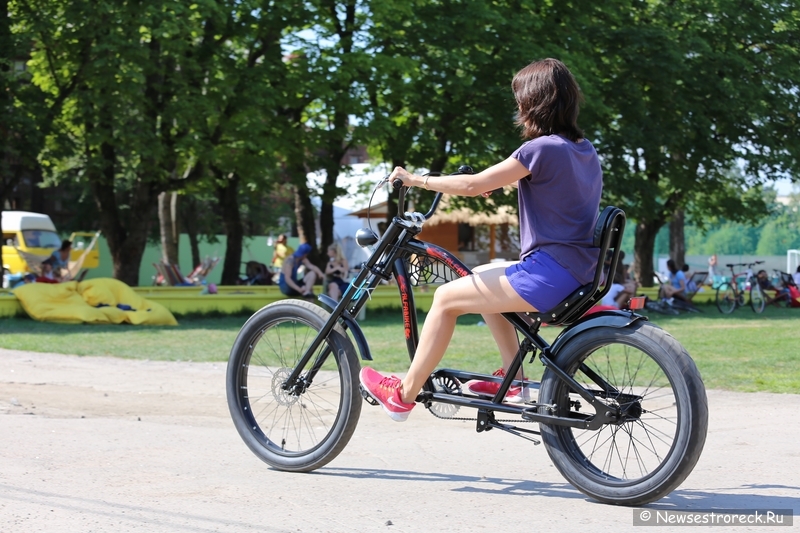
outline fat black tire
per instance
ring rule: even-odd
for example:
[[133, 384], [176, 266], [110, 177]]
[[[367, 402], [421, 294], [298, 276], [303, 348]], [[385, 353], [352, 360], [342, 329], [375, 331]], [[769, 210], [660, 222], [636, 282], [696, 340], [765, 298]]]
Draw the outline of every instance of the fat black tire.
[[[603, 401], [610, 404], [631, 405], [637, 402], [631, 398], [640, 397], [639, 406], [641, 413], [620, 424], [608, 424], [595, 431], [583, 430], [541, 423], [540, 428], [544, 444], [554, 464], [565, 478], [582, 493], [603, 503], [632, 506], [644, 505], [665, 496], [681, 484], [692, 471], [703, 449], [708, 425], [708, 406], [704, 385], [695, 364], [682, 346], [671, 336], [651, 323], [640, 321], [623, 328], [598, 327], [579, 333], [559, 350], [554, 363], [588, 389], [599, 393], [603, 388], [581, 371], [585, 364], [627, 397], [611, 396]], [[539, 399], [540, 413], [574, 417], [594, 413], [590, 405], [578, 405], [569, 401], [587, 404], [550, 370], [546, 370], [542, 379]]]
[[720, 312], [724, 314], [730, 314], [736, 309], [737, 303], [737, 296], [731, 284], [727, 282], [723, 282], [718, 286], [716, 294], [716, 305]]
[[308, 472], [323, 466], [332, 460], [344, 449], [356, 428], [362, 405], [358, 384], [359, 362], [351, 342], [342, 328], [337, 324], [300, 375], [304, 376], [326, 348], [330, 349], [322, 367], [306, 390], [299, 394], [288, 393], [281, 386], [294, 368], [310, 343], [331, 315], [312, 303], [299, 300], [287, 300], [268, 305], [255, 313], [242, 327], [232, 347], [227, 370], [227, 396], [229, 409], [235, 426], [245, 443], [255, 455], [276, 469], [297, 472]]

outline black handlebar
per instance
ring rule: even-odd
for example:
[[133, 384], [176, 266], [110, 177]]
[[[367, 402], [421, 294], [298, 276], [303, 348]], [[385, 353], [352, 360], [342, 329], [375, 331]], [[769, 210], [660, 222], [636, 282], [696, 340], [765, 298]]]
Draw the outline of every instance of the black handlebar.
[[[402, 191], [404, 185], [401, 179], [397, 178], [391, 181], [391, 187], [395, 190], [401, 190], [398, 206], [401, 213], [404, 202], [404, 191]], [[437, 193], [436, 197], [435, 197], [431, 208], [427, 214], [425, 214], [425, 220], [429, 219], [435, 211], [442, 196], [442, 193]], [[461, 165], [456, 172], [450, 175], [470, 174], [474, 174], [474, 169], [468, 165]], [[503, 188], [501, 187], [491, 191], [491, 194], [500, 194], [503, 192]]]
[[746, 263], [728, 264], [724, 265], [729, 268], [732, 268], [736, 266], [752, 266], [760, 264], [762, 264], [766, 261], [754, 261], [756, 262]]

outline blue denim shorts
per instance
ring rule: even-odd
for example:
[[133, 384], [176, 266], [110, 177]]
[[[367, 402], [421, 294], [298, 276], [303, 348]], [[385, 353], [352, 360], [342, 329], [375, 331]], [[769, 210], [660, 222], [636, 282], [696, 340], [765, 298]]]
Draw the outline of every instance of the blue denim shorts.
[[519, 262], [507, 267], [505, 273], [511, 285], [520, 296], [540, 312], [545, 312], [550, 310], [580, 286], [579, 282], [563, 267], [544, 251], [538, 250], [528, 255]]
[[[281, 292], [285, 295], [291, 297], [300, 297], [303, 295], [286, 283], [285, 279], [281, 278], [278, 285]], [[296, 285], [302, 285], [304, 280], [300, 279], [301, 280], [295, 280]]]

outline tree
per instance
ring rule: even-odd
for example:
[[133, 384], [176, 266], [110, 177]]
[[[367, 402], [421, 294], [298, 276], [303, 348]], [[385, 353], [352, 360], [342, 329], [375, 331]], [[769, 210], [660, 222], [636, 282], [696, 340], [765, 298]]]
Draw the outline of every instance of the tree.
[[[652, 278], [653, 242], [660, 227], [682, 208], [694, 220], [724, 215], [730, 220], [753, 219], [755, 210], [765, 214], [765, 207], [752, 202], [742, 191], [769, 176], [790, 174], [796, 167], [799, 153], [797, 109], [800, 93], [791, 81], [800, 78], [797, 15], [789, 4], [774, 1], [741, 3], [724, 0], [687, 0], [679, 2], [623, 2], [614, 4], [615, 24], [594, 27], [591, 37], [604, 75], [599, 87], [605, 119], [592, 124], [605, 169], [607, 198], [624, 208], [635, 224], [636, 240], [635, 248], [637, 275], [647, 285]], [[741, 158], [746, 162], [742, 176], [727, 171]]]
[[19, 17], [35, 40], [30, 67], [34, 83], [44, 91], [53, 116], [46, 147], [41, 156], [46, 165], [50, 184], [70, 179], [84, 183], [91, 192], [98, 207], [100, 224], [111, 251], [115, 277], [131, 285], [137, 285], [139, 267], [160, 192], [170, 189], [182, 178], [180, 154], [193, 139], [189, 136], [193, 107], [192, 94], [181, 74], [191, 60], [191, 36], [196, 30], [197, 14], [182, 3], [138, 2], [123, 4], [115, 2], [50, 2], [42, 5], [19, 1]]

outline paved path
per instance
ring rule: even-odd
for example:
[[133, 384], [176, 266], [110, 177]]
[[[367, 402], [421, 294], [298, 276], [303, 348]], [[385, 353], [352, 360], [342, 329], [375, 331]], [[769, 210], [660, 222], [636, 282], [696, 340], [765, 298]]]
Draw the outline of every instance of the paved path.
[[[477, 435], [471, 422], [440, 421], [418, 407], [405, 425], [392, 422], [379, 409], [365, 405], [357, 431], [345, 451], [327, 467], [307, 475], [273, 471], [248, 451], [231, 424], [225, 403], [224, 364], [135, 361], [109, 358], [38, 354], [0, 349], [0, 533], [44, 531], [300, 532], [557, 531], [643, 531], [632, 525], [633, 510], [594, 503], [572, 488], [552, 466], [544, 448], [497, 431]], [[800, 395], [750, 394], [709, 391], [711, 421], [704, 455], [684, 485], [651, 507], [674, 509], [743, 508], [791, 508], [800, 524], [800, 426], [795, 418], [800, 409]]]

